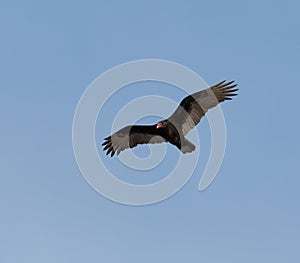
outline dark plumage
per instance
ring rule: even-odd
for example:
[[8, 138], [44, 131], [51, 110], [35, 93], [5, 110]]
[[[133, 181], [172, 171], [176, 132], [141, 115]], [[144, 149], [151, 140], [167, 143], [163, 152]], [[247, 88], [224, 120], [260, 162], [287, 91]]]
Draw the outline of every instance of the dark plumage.
[[197, 125], [208, 110], [216, 106], [217, 104], [226, 100], [232, 100], [232, 97], [238, 95], [234, 92], [238, 90], [234, 81], [229, 82], [223, 81], [207, 89], [195, 93], [184, 98], [176, 110], [169, 118], [161, 121], [154, 125], [135, 125], [124, 127], [110, 136], [104, 139], [103, 148], [104, 151], [112, 156], [116, 153], [118, 155], [122, 151], [128, 148], [132, 148], [140, 144], [156, 143], [169, 142], [175, 146], [184, 153], [195, 151], [195, 146], [184, 137], [187, 133]]

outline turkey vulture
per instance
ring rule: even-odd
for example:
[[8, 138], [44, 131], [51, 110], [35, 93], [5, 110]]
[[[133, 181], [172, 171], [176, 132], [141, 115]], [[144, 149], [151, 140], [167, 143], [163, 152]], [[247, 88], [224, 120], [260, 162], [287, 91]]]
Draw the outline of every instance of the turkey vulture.
[[232, 100], [231, 96], [236, 96], [237, 86], [233, 81], [228, 82], [223, 81], [207, 89], [195, 93], [184, 98], [173, 114], [167, 119], [160, 121], [153, 125], [137, 125], [127, 126], [121, 129], [110, 136], [104, 139], [103, 148], [107, 155], [111, 153], [111, 158], [116, 152], [117, 156], [122, 151], [129, 148], [132, 148], [140, 144], [169, 142], [177, 147], [183, 153], [191, 152], [195, 150], [195, 146], [185, 138], [186, 134], [197, 125], [208, 110], [216, 106], [217, 104], [226, 100]]

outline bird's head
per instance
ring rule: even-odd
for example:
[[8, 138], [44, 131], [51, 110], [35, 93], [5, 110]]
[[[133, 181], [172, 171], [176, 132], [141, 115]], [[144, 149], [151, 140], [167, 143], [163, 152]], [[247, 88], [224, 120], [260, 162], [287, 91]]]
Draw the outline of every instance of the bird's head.
[[166, 126], [166, 121], [160, 121], [162, 122], [158, 122], [156, 126], [156, 129], [159, 129], [167, 127]]

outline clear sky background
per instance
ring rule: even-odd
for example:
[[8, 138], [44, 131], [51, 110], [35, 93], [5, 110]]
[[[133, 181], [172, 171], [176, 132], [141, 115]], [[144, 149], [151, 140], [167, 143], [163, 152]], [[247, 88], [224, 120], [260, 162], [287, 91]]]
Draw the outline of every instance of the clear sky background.
[[[299, 104], [300, 35], [299, 1], [229, 1], [2, 1], [0, 5], [0, 64], [1, 166], [0, 199], [0, 262], [6, 262], [192, 262], [299, 262], [300, 225], [299, 194], [300, 179], [299, 172], [300, 143]], [[71, 136], [74, 111], [81, 94], [97, 76], [110, 68], [124, 62], [146, 58], [168, 59], [183, 64], [196, 72], [210, 84], [226, 79], [239, 82], [240, 92], [234, 101], [221, 105], [226, 119], [228, 138], [225, 158], [216, 180], [204, 193], [196, 190], [209, 153], [209, 128], [206, 119], [197, 128], [200, 134], [203, 156], [195, 174], [182, 190], [164, 202], [144, 207], [132, 207], [118, 204], [104, 198], [93, 190], [80, 174], [73, 153]], [[105, 123], [103, 130], [98, 121], [99, 140], [108, 134], [113, 116], [114, 110], [99, 121]], [[167, 96], [179, 102], [184, 94], [177, 92], [167, 92], [150, 83], [154, 94]], [[129, 100], [136, 95], [129, 90], [122, 99]], [[139, 154], [149, 150], [144, 146]]]

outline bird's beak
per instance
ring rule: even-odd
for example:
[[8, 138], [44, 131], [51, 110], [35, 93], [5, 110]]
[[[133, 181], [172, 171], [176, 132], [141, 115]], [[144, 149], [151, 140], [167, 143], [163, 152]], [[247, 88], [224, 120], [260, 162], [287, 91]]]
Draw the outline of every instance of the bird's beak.
[[158, 128], [162, 128], [163, 126], [164, 125], [160, 122], [159, 122], [156, 127], [158, 130]]

